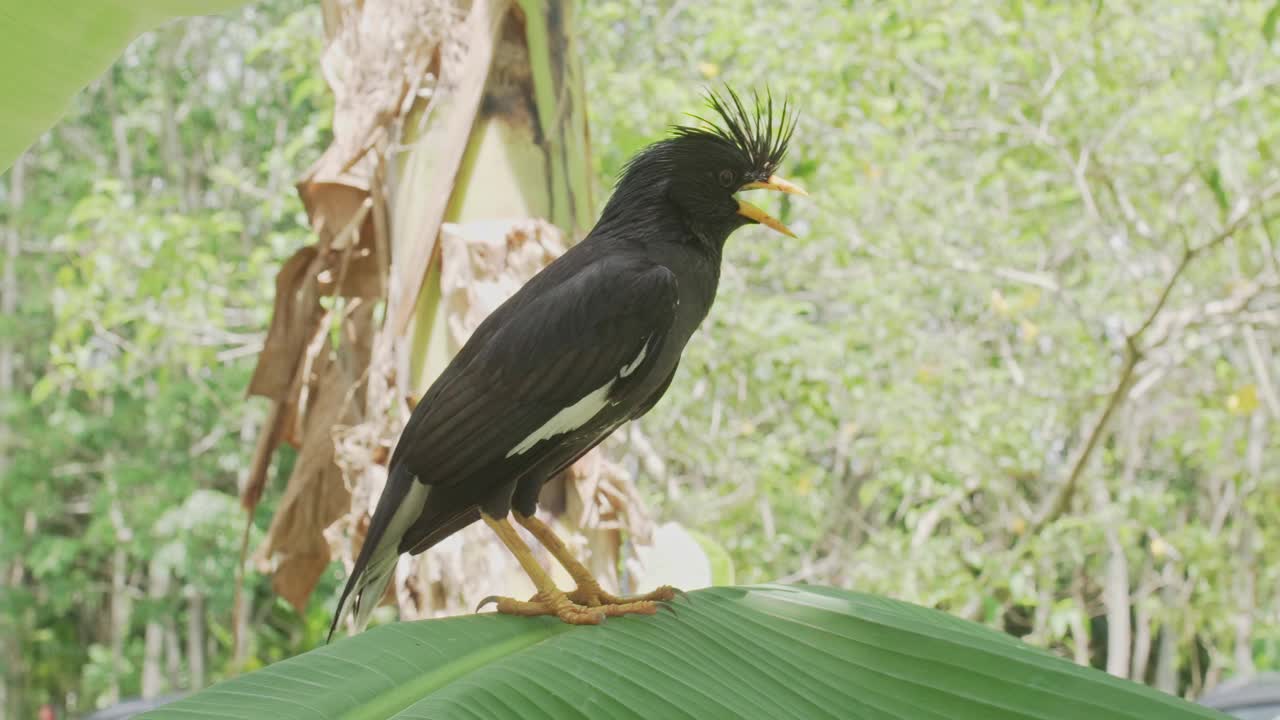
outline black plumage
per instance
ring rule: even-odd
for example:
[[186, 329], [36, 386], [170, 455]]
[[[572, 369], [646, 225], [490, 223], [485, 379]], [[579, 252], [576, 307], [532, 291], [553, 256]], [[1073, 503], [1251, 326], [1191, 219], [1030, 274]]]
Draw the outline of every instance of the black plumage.
[[[742, 189], [765, 188], [802, 194], [798, 188], [775, 175], [795, 124], [784, 104], [776, 118], [771, 100], [756, 100], [750, 111], [733, 91], [708, 97], [716, 121], [675, 128], [669, 137], [644, 149], [626, 165], [612, 196], [591, 234], [539, 273], [484, 320], [423, 397], [405, 426], [389, 464], [389, 477], [334, 617], [334, 628], [354, 596], [359, 627], [380, 598], [400, 553], [420, 553], [479, 518], [500, 522], [513, 509], [521, 523], [533, 516], [541, 484], [591, 449], [622, 424], [646, 413], [668, 389], [687, 341], [712, 307], [719, 279], [722, 250], [728, 235], [746, 223], [759, 222], [790, 235], [779, 222], [733, 195]], [[543, 597], [551, 592], [535, 579]]]

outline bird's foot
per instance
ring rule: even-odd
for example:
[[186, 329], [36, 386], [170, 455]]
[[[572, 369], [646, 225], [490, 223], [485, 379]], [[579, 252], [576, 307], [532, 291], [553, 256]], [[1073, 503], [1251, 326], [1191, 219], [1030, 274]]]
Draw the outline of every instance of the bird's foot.
[[476, 611], [492, 602], [496, 604], [498, 613], [528, 617], [554, 615], [567, 624], [580, 625], [594, 625], [602, 623], [606, 614], [599, 608], [587, 607], [571, 601], [565, 593], [558, 591], [550, 594], [537, 594], [527, 601], [522, 601], [507, 597], [491, 596], [482, 601]]
[[579, 605], [595, 609], [610, 617], [632, 614], [655, 614], [660, 607], [675, 613], [670, 603], [678, 595], [683, 595], [683, 592], [670, 586], [662, 586], [651, 592], [640, 595], [619, 597], [605, 591], [595, 581], [579, 583], [577, 588], [567, 595], [568, 599]]

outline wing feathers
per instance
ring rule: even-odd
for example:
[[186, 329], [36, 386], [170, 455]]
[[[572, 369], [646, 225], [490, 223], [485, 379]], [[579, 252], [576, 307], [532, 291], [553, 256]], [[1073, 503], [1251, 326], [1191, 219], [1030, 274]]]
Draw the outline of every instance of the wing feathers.
[[[438, 485], [478, 482], [500, 485], [515, 479], [537, 462], [537, 451], [507, 455], [563, 412], [614, 380], [639, 381], [644, 374], [641, 353], [656, 357], [662, 338], [670, 329], [678, 296], [675, 277], [667, 268], [639, 260], [607, 258], [533, 297], [522, 297], [523, 289], [490, 317], [482, 348], [466, 348], [444, 373], [421, 404], [396, 449], [397, 459], [408, 463], [427, 484]], [[624, 415], [635, 408], [619, 407], [615, 412]], [[632, 369], [623, 379], [623, 369]]]

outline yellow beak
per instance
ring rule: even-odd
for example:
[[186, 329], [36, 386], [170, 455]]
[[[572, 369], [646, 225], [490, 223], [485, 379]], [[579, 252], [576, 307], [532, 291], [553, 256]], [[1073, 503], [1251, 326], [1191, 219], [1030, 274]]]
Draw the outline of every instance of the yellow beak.
[[743, 200], [738, 199], [738, 214], [790, 237], [795, 238], [796, 236], [792, 231], [779, 221], [768, 214], [760, 208]]
[[[743, 200], [738, 199], [738, 214], [790, 237], [795, 238], [795, 234], [782, 223], [768, 214], [760, 208]], [[769, 189], [785, 193], [804, 196], [809, 194], [792, 182], [775, 175], [763, 182], [754, 182], [744, 185], [740, 190], [761, 189]]]
[[793, 183], [776, 175], [772, 175], [766, 182], [754, 182], [744, 185], [740, 190], [757, 189], [769, 189], [791, 194], [803, 196], [808, 196], [807, 192]]

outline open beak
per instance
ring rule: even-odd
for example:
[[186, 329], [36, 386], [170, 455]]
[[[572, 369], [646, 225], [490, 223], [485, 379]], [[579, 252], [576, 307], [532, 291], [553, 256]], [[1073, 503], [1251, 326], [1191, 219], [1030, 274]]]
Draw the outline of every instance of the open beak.
[[[790, 237], [795, 238], [795, 234], [782, 223], [768, 214], [760, 208], [743, 200], [738, 199], [738, 214]], [[807, 196], [809, 194], [793, 183], [775, 175], [762, 182], [758, 181], [744, 185], [740, 190], [759, 189], [767, 189], [795, 195]]]
[[757, 181], [744, 185], [740, 190], [757, 189], [767, 189], [803, 196], [808, 196], [807, 192], [793, 183], [776, 175], [772, 175], [767, 181], [761, 182]]

